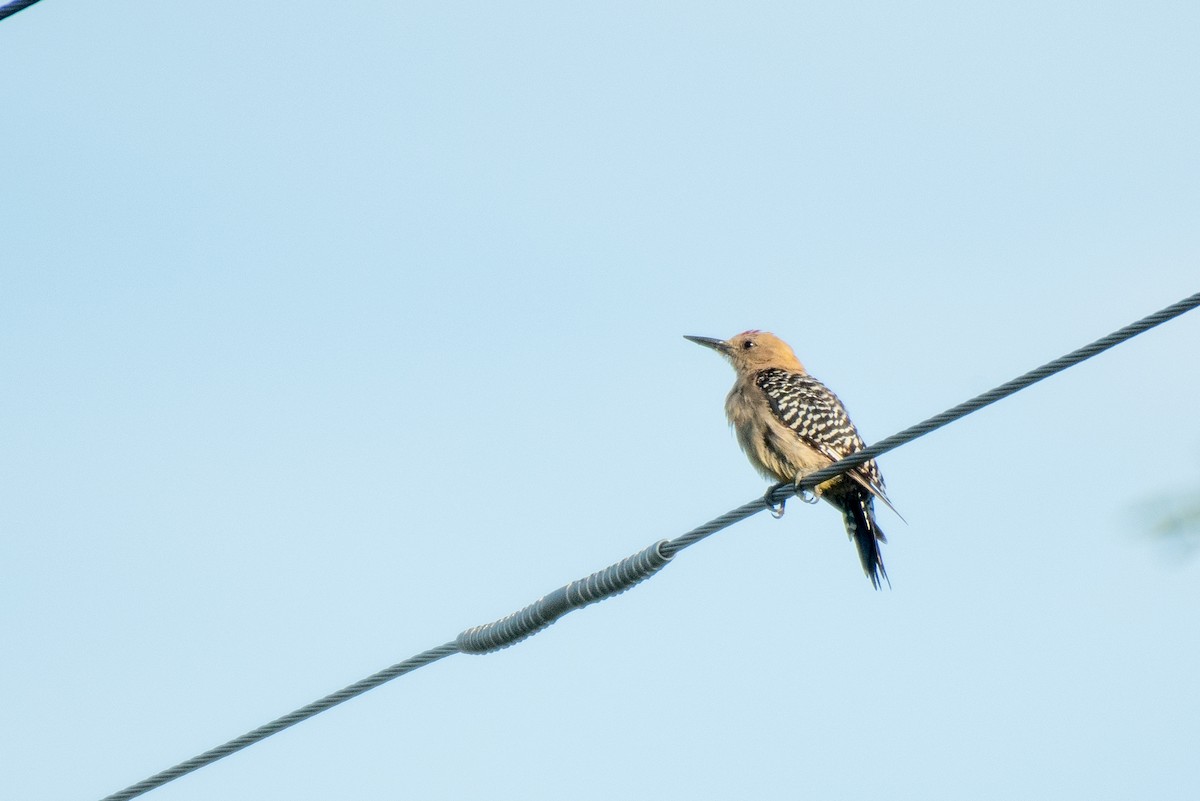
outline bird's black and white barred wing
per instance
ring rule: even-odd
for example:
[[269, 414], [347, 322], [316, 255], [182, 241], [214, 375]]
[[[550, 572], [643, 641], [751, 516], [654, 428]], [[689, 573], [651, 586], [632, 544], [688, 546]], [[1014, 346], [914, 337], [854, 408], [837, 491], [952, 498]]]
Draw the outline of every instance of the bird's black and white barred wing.
[[[808, 374], [768, 368], [756, 376], [756, 385], [763, 391], [776, 418], [808, 445], [831, 460], [835, 461], [863, 449], [865, 444], [838, 397], [822, 383]], [[849, 472], [850, 477], [890, 506], [886, 496], [883, 480], [875, 460], [871, 460]]]

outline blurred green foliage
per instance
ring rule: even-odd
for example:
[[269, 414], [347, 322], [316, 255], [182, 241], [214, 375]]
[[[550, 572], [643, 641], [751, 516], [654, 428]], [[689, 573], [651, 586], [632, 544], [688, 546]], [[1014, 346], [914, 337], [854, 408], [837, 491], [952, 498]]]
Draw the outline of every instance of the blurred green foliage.
[[1147, 505], [1145, 518], [1150, 524], [1148, 534], [1183, 558], [1193, 557], [1200, 549], [1200, 493], [1192, 495], [1166, 497]]

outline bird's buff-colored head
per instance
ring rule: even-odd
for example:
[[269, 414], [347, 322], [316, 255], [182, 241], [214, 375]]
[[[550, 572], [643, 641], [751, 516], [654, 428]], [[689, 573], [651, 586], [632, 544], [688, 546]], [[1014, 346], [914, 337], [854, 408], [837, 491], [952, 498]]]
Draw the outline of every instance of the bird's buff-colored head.
[[749, 330], [725, 340], [706, 337], [685, 335], [686, 339], [714, 350], [729, 359], [739, 374], [770, 368], [778, 368], [796, 372], [804, 372], [804, 367], [787, 344], [772, 333], [755, 330]]

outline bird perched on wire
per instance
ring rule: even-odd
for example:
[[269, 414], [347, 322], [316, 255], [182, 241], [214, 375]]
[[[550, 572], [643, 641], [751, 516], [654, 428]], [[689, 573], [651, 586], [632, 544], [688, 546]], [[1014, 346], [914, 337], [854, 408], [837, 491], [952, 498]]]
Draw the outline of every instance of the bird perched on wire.
[[[750, 330], [726, 340], [686, 335], [688, 340], [713, 349], [730, 360], [738, 376], [725, 404], [726, 415], [751, 463], [769, 480], [798, 483], [805, 476], [866, 447], [840, 400], [821, 382], [809, 375], [790, 347], [772, 333]], [[842, 512], [848, 534], [857, 546], [863, 569], [877, 589], [888, 579], [878, 544], [887, 541], [874, 516], [874, 498], [878, 498], [895, 511], [886, 495], [883, 478], [874, 459], [818, 486], [814, 494], [825, 499]], [[783, 504], [771, 505], [772, 487], [764, 498], [776, 518], [783, 514]]]

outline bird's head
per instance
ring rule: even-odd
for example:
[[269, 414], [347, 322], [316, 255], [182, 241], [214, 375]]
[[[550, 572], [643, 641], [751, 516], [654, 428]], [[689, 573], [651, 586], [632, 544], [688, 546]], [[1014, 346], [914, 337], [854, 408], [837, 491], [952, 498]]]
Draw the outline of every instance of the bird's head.
[[750, 329], [727, 340], [696, 336], [684, 336], [688, 340], [712, 349], [729, 359], [739, 374], [770, 368], [778, 368], [796, 372], [804, 372], [804, 368], [788, 344], [771, 333]]

